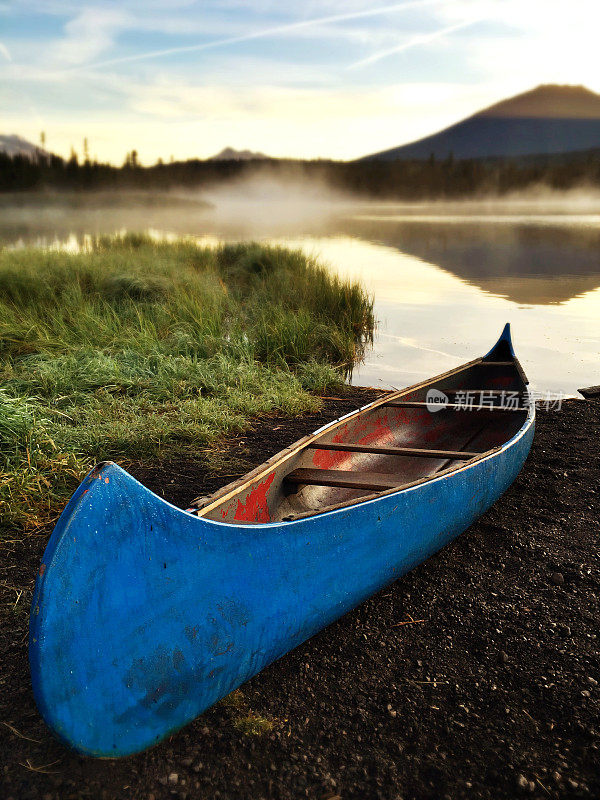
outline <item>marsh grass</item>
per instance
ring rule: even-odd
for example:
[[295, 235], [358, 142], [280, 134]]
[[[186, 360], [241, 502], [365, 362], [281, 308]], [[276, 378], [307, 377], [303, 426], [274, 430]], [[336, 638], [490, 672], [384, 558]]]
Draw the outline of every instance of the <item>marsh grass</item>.
[[31, 249], [0, 251], [0, 524], [17, 522], [30, 530], [54, 518], [81, 478], [96, 460], [159, 458], [171, 449], [196, 447], [199, 452], [221, 435], [241, 430], [252, 416], [277, 410], [292, 415], [317, 407], [319, 400], [311, 394], [339, 384], [373, 334], [373, 302], [359, 285], [340, 280], [303, 253], [251, 243], [203, 249], [192, 241], [156, 242], [144, 236], [98, 237], [79, 253]]

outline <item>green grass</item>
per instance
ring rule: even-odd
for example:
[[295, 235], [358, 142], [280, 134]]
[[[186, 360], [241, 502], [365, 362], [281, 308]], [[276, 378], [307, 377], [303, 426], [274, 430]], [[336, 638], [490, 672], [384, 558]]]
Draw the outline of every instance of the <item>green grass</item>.
[[338, 386], [373, 334], [372, 300], [359, 285], [340, 280], [302, 252], [251, 244], [201, 249], [193, 241], [155, 242], [144, 236], [100, 237], [79, 253], [34, 249], [0, 250], [0, 524], [17, 523], [31, 529], [52, 520], [93, 462], [108, 458], [122, 461], [160, 458], [177, 448], [201, 451], [222, 435], [241, 430], [252, 416], [273, 411], [295, 414], [317, 407], [319, 401], [312, 393]]
[[271, 732], [277, 726], [277, 721], [263, 716], [249, 709], [246, 698], [241, 690], [237, 689], [219, 701], [219, 705], [229, 711], [230, 722], [235, 729], [245, 736], [261, 736]]
[[275, 722], [267, 718], [252, 712], [239, 718], [234, 721], [234, 727], [245, 736], [261, 736], [272, 731], [275, 727]]

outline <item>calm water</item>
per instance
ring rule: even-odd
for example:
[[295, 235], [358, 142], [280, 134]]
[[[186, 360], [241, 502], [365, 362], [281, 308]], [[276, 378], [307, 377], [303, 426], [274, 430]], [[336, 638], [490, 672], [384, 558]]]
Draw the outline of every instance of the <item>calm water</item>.
[[352, 376], [354, 383], [400, 387], [453, 367], [490, 349], [505, 321], [511, 321], [517, 352], [535, 390], [574, 394], [578, 387], [600, 383], [600, 204], [587, 203], [575, 213], [565, 213], [565, 208], [516, 205], [425, 207], [388, 205], [361, 207], [344, 204], [327, 204], [313, 198], [292, 201], [285, 197], [270, 203], [259, 197], [242, 203], [216, 198], [216, 209], [153, 206], [147, 209], [115, 208], [49, 208], [3, 207], [0, 211], [0, 244], [12, 246], [23, 244], [74, 246], [86, 234], [130, 230], [149, 230], [158, 235], [193, 235], [208, 243], [249, 238], [296, 246], [321, 257], [342, 275], [360, 279], [375, 296], [378, 327], [374, 346]]

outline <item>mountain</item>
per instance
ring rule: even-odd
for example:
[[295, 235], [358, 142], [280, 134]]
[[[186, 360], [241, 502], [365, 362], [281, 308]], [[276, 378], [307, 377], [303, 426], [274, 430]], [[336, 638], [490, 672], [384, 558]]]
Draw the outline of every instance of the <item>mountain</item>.
[[226, 147], [217, 154], [209, 158], [210, 161], [221, 161], [230, 160], [240, 161], [244, 160], [269, 159], [270, 157], [260, 152], [255, 152], [248, 150], [237, 150], [231, 147]]
[[497, 157], [512, 157], [539, 154], [552, 154], [586, 150], [600, 147], [600, 95], [582, 86], [558, 85], [547, 84], [500, 102], [435, 134], [411, 143], [367, 156], [363, 160], [425, 159], [433, 155], [437, 158], [445, 158], [452, 154], [456, 159]]
[[35, 160], [40, 156], [48, 157], [50, 154], [42, 148], [29, 142], [21, 137], [13, 134], [14, 135], [0, 135], [0, 152], [10, 156], [23, 155]]

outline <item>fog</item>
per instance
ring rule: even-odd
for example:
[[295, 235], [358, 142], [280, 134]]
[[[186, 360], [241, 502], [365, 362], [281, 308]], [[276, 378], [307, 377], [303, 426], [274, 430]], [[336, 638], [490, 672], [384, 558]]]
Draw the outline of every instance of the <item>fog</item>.
[[565, 223], [572, 224], [576, 218], [600, 215], [600, 189], [586, 186], [566, 191], [553, 190], [542, 184], [501, 196], [485, 196], [446, 200], [410, 201], [378, 200], [332, 188], [325, 181], [303, 180], [294, 177], [280, 178], [258, 175], [222, 184], [197, 193], [194, 197], [208, 201], [212, 207], [206, 214], [223, 231], [233, 227], [247, 231], [250, 236], [310, 231], [315, 234], [338, 226], [342, 219], [367, 219], [397, 221], [404, 219], [431, 221], [440, 217], [449, 222], [474, 221], [480, 216], [489, 222], [540, 222], [544, 216], [550, 224], [560, 224], [560, 217], [565, 217]]
[[600, 344], [600, 191], [589, 187], [558, 193], [541, 186], [500, 198], [485, 197], [421, 203], [371, 200], [335, 190], [324, 181], [306, 180], [298, 173], [275, 177], [262, 172], [249, 178], [193, 189], [153, 192], [136, 191], [0, 195], [0, 242], [12, 248], [32, 244], [76, 251], [89, 236], [129, 231], [147, 232], [158, 238], [194, 237], [206, 244], [245, 239], [261, 239], [285, 246], [300, 247], [342, 275], [361, 281], [374, 295], [378, 325], [374, 346], [353, 376], [358, 384], [404, 386], [447, 369], [487, 349], [507, 320], [513, 322], [520, 355], [535, 386], [573, 393], [578, 386], [595, 384]]
[[428, 222], [505, 224], [568, 226], [594, 223], [600, 212], [600, 189], [585, 186], [567, 191], [556, 191], [540, 185], [499, 197], [485, 196], [460, 199], [411, 202], [370, 199], [338, 189], [315, 177], [304, 178], [299, 170], [278, 174], [259, 168], [250, 175], [194, 189], [174, 189], [166, 191], [124, 190], [119, 191], [22, 193], [0, 195], [0, 242], [45, 244], [71, 236], [93, 235], [128, 230], [152, 230], [168, 235], [198, 235], [240, 239], [307, 235], [320, 236], [352, 233], [353, 225], [369, 222]]
[[263, 175], [259, 174], [217, 185], [201, 191], [197, 196], [209, 202], [211, 207], [206, 216], [216, 228], [224, 233], [236, 229], [239, 235], [250, 237], [272, 236], [309, 232], [316, 234], [328, 231], [336, 219], [369, 209], [370, 204], [361, 199], [327, 185], [325, 181], [292, 176]]

